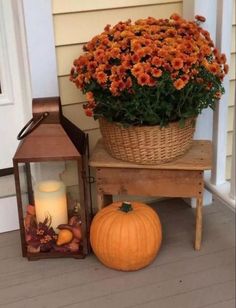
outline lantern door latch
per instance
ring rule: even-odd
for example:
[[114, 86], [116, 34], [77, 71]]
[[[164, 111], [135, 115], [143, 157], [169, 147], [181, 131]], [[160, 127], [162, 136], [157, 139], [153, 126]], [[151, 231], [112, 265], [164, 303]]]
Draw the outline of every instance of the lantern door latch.
[[89, 175], [88, 176], [84, 170], [82, 173], [83, 180], [84, 179], [88, 184], [92, 184], [96, 182], [95, 177]]
[[91, 184], [95, 183], [95, 177], [91, 176], [86, 176], [86, 179], [87, 183]]

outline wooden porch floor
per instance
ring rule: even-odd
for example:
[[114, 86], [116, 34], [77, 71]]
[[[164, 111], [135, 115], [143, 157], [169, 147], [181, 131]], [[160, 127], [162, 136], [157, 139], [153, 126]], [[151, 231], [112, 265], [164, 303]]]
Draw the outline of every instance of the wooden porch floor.
[[203, 243], [201, 251], [197, 252], [193, 250], [194, 223], [194, 210], [187, 206], [182, 200], [173, 199], [159, 202], [155, 207], [159, 213], [163, 226], [164, 236], [162, 248], [155, 261], [145, 269], [134, 272], [125, 273], [109, 269], [100, 264], [96, 257], [92, 255], [83, 260], [65, 259], [54, 259], [29, 262], [21, 257], [21, 252], [18, 231], [8, 233], [0, 235], [0, 306], [6, 308], [30, 308], [55, 307], [86, 308], [90, 307], [103, 308], [142, 307], [149, 308], [197, 308], [201, 307], [210, 308], [235, 308], [235, 227], [234, 214], [224, 206], [215, 203], [211, 206], [204, 208], [204, 228]]

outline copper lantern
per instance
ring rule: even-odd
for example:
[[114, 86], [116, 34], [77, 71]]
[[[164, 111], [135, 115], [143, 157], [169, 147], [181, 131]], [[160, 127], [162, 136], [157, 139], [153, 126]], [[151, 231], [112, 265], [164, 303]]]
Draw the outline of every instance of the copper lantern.
[[59, 97], [52, 97], [48, 98], [33, 99], [33, 117], [17, 136], [21, 141], [13, 159], [15, 181], [23, 256], [30, 260], [34, 259], [56, 257], [67, 257], [82, 258], [89, 253], [89, 229], [91, 212], [90, 195], [88, 180], [88, 166], [87, 162], [88, 148], [88, 136], [81, 130], [63, 116]]

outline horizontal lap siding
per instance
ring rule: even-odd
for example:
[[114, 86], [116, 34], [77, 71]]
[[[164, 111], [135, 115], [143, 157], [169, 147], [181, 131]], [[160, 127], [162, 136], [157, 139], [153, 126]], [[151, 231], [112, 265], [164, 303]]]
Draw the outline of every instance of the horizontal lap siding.
[[124, 8], [142, 6], [146, 6], [154, 4], [154, 5], [161, 4], [174, 3], [178, 3], [182, 1], [178, 0], [124, 0], [104, 0], [100, 1], [88, 0], [81, 2], [83, 1], [75, 0], [52, 0], [53, 12], [53, 14], [62, 14], [72, 12], [81, 12], [88, 11], [103, 10], [120, 8]]
[[230, 88], [229, 92], [230, 90], [229, 97], [228, 106], [231, 107], [229, 106], [234, 106], [234, 102], [235, 90], [236, 83], [235, 80], [230, 80]]
[[62, 76], [64, 77], [59, 77], [59, 86], [60, 94], [62, 102], [62, 105], [66, 105], [73, 104], [81, 103], [85, 101], [85, 97], [82, 92], [78, 90], [74, 84], [70, 81], [69, 80], [69, 76]]
[[58, 14], [54, 15], [55, 38], [55, 42], [56, 46], [83, 43], [89, 40], [94, 36], [103, 31], [105, 24], [114, 24], [121, 20], [126, 20], [130, 18], [133, 20], [150, 16], [161, 18], [169, 17], [173, 12], [181, 13], [181, 3], [176, 3], [172, 3], [153, 5], [114, 9], [109, 9], [105, 11], [102, 10], [96, 11], [76, 12], [64, 14]]
[[74, 123], [89, 134], [90, 142], [90, 150], [92, 151], [97, 140], [100, 136], [100, 132], [98, 127], [98, 123], [91, 118], [85, 116], [82, 105], [85, 100], [85, 96], [81, 93], [69, 79], [70, 70], [74, 59], [78, 57], [82, 52], [83, 45], [94, 36], [102, 31], [106, 24], [114, 25], [117, 21], [130, 19], [134, 20], [151, 16], [158, 18], [167, 18], [174, 12], [182, 14], [182, 1], [176, 0], [119, 0], [114, 1], [110, 0], [96, 1], [89, 0], [85, 1], [71, 0], [53, 0], [53, 14], [56, 50], [57, 62], [58, 78], [60, 94], [63, 107], [63, 113]]
[[235, 68], [236, 62], [236, 53], [234, 52], [232, 53], [231, 51], [230, 63], [229, 76], [230, 80], [235, 80], [236, 76]]
[[236, 52], [236, 25], [233, 25], [232, 28], [232, 39], [231, 52], [234, 53]]

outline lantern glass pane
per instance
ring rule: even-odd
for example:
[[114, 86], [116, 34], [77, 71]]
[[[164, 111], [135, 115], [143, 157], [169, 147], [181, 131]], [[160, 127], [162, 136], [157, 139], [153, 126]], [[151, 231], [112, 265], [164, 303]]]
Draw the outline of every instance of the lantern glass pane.
[[[82, 252], [83, 242], [82, 230], [84, 224], [81, 213], [78, 173], [78, 168], [77, 161], [50, 161], [48, 162], [34, 162], [28, 163], [29, 169], [25, 168], [24, 164], [19, 168], [23, 170], [20, 177], [22, 196], [22, 202], [23, 214], [27, 252], [31, 254], [38, 253], [52, 253], [79, 254]], [[27, 178], [27, 169], [28, 171], [28, 181]]]

